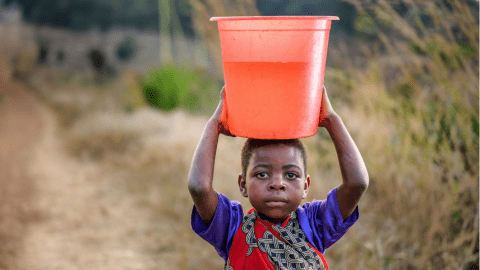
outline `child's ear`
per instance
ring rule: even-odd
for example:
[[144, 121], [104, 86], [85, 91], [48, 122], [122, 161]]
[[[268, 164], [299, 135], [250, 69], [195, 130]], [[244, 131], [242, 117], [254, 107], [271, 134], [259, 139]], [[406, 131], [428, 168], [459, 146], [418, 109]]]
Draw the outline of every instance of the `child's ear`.
[[243, 197], [248, 197], [247, 189], [246, 184], [246, 180], [242, 173], [239, 174], [238, 182], [239, 188], [241, 193]]
[[309, 175], [307, 175], [307, 176], [304, 183], [304, 189], [302, 198], [304, 199], [307, 196], [311, 181]]

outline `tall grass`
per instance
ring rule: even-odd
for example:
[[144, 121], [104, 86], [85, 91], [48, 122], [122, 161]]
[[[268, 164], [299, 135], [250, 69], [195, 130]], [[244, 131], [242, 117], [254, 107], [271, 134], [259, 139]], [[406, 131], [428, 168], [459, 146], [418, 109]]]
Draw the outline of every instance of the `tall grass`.
[[347, 123], [351, 125], [358, 145], [367, 163], [371, 179], [371, 184], [361, 211], [367, 219], [361, 228], [354, 228], [354, 234], [348, 234], [345, 240], [350, 243], [334, 250], [328, 255], [345, 269], [359, 264], [371, 269], [465, 269], [474, 265], [478, 268], [478, 97], [478, 14], [478, 3], [476, 8], [463, 1], [450, 0], [441, 2], [433, 1], [418, 3], [411, 1], [349, 1], [359, 11], [355, 26], [357, 30], [357, 38], [330, 48], [333, 61], [331, 70], [348, 75], [341, 77], [327, 73], [326, 84], [337, 82], [351, 87], [346, 89], [336, 86], [337, 96], [344, 95], [342, 102], [350, 106], [340, 108]]
[[[370, 188], [360, 205], [361, 219], [342, 240], [327, 251], [327, 257], [335, 269], [461, 269], [478, 266], [478, 149], [478, 98], [478, 3], [455, 0], [437, 1], [359, 1], [347, 0], [357, 11], [354, 36], [343, 35], [330, 42], [328, 66], [326, 70], [325, 83], [336, 109], [344, 120], [362, 153], [371, 177]], [[313, 174], [324, 179], [322, 188], [317, 184], [311, 193], [323, 194], [326, 187], [333, 187], [332, 180], [340, 178], [335, 151], [326, 132], [320, 129], [319, 136], [308, 140], [314, 162]], [[213, 57], [221, 57], [216, 26], [207, 23], [210, 16], [257, 14], [243, 9], [228, 11], [206, 8], [217, 5], [223, 7], [222, 1], [192, 1], [197, 14], [195, 24], [209, 45]], [[236, 2], [252, 7], [250, 1]]]
[[[325, 83], [335, 109], [343, 119], [363, 155], [371, 178], [369, 189], [360, 203], [360, 220], [340, 241], [327, 250], [326, 255], [331, 269], [473, 269], [478, 268], [478, 162], [478, 18], [478, 10], [463, 1], [447, 0], [442, 2], [378, 1], [351, 1], [358, 13], [355, 23], [356, 36], [341, 36], [330, 43]], [[108, 104], [96, 104], [107, 98], [92, 90], [90, 103], [82, 104], [73, 100], [62, 99], [59, 91], [51, 97], [59, 115], [66, 115], [61, 108], [69, 108], [73, 117], [66, 117], [67, 149], [75, 156], [107, 163], [134, 196], [142, 196], [156, 208], [154, 223], [171, 225], [170, 235], [158, 233], [158, 253], [175, 250], [176, 269], [220, 269], [223, 263], [214, 250], [191, 231], [189, 220], [192, 203], [186, 187], [188, 170], [194, 150], [206, 121], [205, 117], [192, 117], [178, 111], [169, 115], [142, 108], [127, 117], [117, 112], [114, 116]], [[308, 168], [312, 178], [312, 185], [307, 199], [323, 199], [329, 190], [340, 183], [341, 176], [334, 147], [326, 131], [320, 128], [318, 135], [304, 140], [309, 156]], [[195, 23], [211, 49], [211, 53], [221, 67], [221, 59], [216, 24], [208, 21], [211, 16], [258, 14], [251, 1], [191, 1], [196, 11]], [[240, 172], [239, 155], [243, 139], [220, 137], [214, 180], [215, 189], [232, 199], [241, 201], [248, 209], [248, 203], [240, 196], [235, 183], [236, 174]], [[219, 99], [212, 95], [213, 102]]]

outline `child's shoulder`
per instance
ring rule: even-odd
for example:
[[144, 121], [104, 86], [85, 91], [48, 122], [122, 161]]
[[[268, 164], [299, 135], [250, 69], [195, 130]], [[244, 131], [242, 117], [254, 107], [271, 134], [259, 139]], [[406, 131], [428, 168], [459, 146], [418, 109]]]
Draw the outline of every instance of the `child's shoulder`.
[[330, 191], [325, 199], [321, 200], [319, 200], [315, 199], [309, 202], [307, 202], [297, 208], [297, 212], [302, 211], [316, 211], [320, 210], [325, 211], [327, 207], [328, 208], [339, 208], [337, 199], [336, 198], [336, 188], [334, 188], [334, 189]]
[[297, 208], [297, 213], [298, 211], [302, 211], [311, 210], [313, 208], [317, 208], [319, 207], [327, 201], [325, 200], [315, 200], [315, 199], [313, 200], [305, 203], [301, 205]]

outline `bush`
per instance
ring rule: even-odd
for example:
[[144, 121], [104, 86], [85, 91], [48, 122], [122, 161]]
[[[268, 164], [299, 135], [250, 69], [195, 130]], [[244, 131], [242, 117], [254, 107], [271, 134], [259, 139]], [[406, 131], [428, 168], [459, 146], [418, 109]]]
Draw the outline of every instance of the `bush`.
[[184, 67], [178, 67], [170, 64], [151, 70], [141, 83], [146, 101], [153, 106], [168, 111], [175, 109], [179, 107], [191, 112], [210, 112], [218, 100], [218, 94], [220, 91], [220, 84], [213, 79], [206, 70], [196, 69], [192, 69]]

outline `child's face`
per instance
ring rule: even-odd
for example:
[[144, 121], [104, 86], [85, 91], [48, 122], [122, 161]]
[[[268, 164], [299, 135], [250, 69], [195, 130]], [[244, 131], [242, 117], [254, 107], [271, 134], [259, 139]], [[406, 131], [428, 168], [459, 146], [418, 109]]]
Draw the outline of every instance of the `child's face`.
[[250, 202], [262, 218], [274, 223], [278, 223], [282, 221], [293, 211], [299, 206], [302, 200], [307, 194], [310, 183], [310, 178], [304, 174], [304, 166], [301, 152], [294, 147], [281, 144], [279, 145], [269, 145], [257, 148], [253, 154], [245, 176], [240, 175], [239, 180], [240, 191], [244, 197], [248, 197]]

